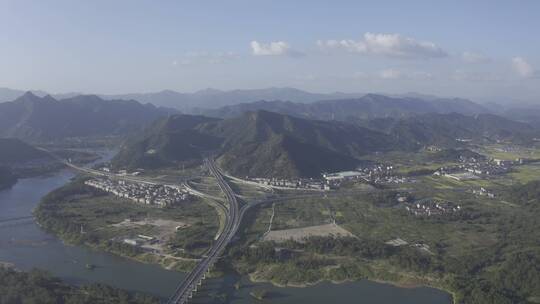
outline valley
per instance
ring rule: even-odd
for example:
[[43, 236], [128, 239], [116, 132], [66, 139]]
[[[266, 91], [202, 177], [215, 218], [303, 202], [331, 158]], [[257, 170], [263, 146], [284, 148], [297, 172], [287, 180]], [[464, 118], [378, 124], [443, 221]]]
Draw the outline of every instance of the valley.
[[[316, 288], [327, 282], [344, 284], [365, 280], [389, 283], [398, 286], [426, 286], [449, 292], [455, 303], [470, 302], [480, 298], [493, 298], [495, 303], [536, 299], [537, 274], [527, 272], [534, 264], [537, 254], [535, 219], [538, 215], [536, 206], [509, 194], [532, 190], [540, 167], [540, 147], [534, 139], [538, 131], [530, 125], [489, 114], [472, 117], [460, 114], [421, 113], [414, 116], [361, 120], [356, 123], [330, 120], [315, 120], [260, 110], [225, 119], [175, 113], [148, 124], [137, 134], [126, 133], [116, 141], [97, 135], [91, 138], [103, 148], [122, 141], [119, 151], [109, 160], [99, 160], [86, 144], [60, 139], [43, 141], [24, 136], [31, 144], [13, 138], [2, 152], [10, 170], [30, 172], [40, 163], [58, 170], [68, 167], [78, 173], [73, 179], [43, 197], [33, 214], [40, 227], [68, 244], [105, 252], [169, 271], [187, 273], [174, 283], [177, 291], [170, 290], [170, 303], [184, 303], [193, 297], [196, 302], [210, 295], [196, 286], [217, 280], [232, 280], [239, 285], [246, 278], [257, 284], [271, 284], [270, 289], [295, 287]], [[501, 277], [503, 273], [508, 276], [529, 275], [531, 284], [519, 287]], [[230, 294], [212, 295], [212, 303], [230, 303]], [[252, 297], [267, 297], [266, 292], [253, 288], [247, 294]], [[486, 261], [478, 265], [478, 259], [487, 257]], [[27, 158], [18, 162], [9, 157]], [[509, 262], [518, 266], [509, 269]], [[534, 200], [535, 193], [526, 195]]]

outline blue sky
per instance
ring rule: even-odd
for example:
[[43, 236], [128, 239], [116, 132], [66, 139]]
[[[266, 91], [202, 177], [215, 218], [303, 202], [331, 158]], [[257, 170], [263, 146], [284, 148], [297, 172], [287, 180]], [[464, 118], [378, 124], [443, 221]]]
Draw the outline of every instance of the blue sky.
[[400, 93], [411, 91], [449, 96], [460, 96], [481, 99], [509, 99], [540, 100], [540, 55], [539, 22], [540, 1], [235, 1], [174, 1], [102, 0], [82, 1], [0, 0], [0, 86], [22, 89], [37, 89], [53, 92], [118, 93], [155, 91], [165, 89], [193, 91], [209, 87], [221, 89], [242, 89], [287, 86], [319, 92], [335, 91]]

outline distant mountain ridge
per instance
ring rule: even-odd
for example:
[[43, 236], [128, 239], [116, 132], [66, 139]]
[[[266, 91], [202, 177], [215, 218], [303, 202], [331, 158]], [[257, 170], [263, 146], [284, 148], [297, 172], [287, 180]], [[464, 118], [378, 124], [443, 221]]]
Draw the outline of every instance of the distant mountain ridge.
[[166, 116], [177, 111], [163, 108], [158, 108], [150, 104], [143, 105], [133, 100], [105, 100], [93, 95], [81, 95], [66, 99], [57, 100], [50, 96], [39, 97], [28, 91], [26, 94], [11, 102], [0, 103], [0, 136], [7, 137], [15, 137], [30, 140], [43, 140], [73, 137], [96, 136], [126, 134], [140, 128], [144, 125], [151, 122], [160, 117]]
[[265, 89], [241, 89], [226, 91], [211, 89], [202, 90], [192, 93], [180, 93], [175, 91], [169, 90], [153, 93], [127, 94], [107, 96], [102, 96], [103, 98], [126, 99], [132, 99], [167, 107], [177, 108], [184, 111], [193, 109], [218, 108], [224, 106], [242, 103], [252, 102], [258, 100], [282, 100], [306, 103], [313, 102], [321, 100], [361, 96], [364, 94], [350, 93], [331, 93], [327, 94], [317, 93], [312, 93], [293, 88], [267, 88]]
[[370, 119], [388, 117], [406, 117], [415, 115], [429, 113], [458, 113], [467, 115], [471, 115], [490, 112], [488, 109], [469, 100], [456, 98], [450, 99], [441, 98], [429, 99], [422, 99], [410, 97], [389, 97], [384, 95], [372, 94], [368, 94], [361, 97], [352, 99], [325, 100], [309, 103], [296, 103], [288, 101], [261, 101], [249, 103], [243, 103], [215, 109], [204, 110], [199, 113], [204, 115], [223, 118], [228, 118], [237, 116], [247, 111], [265, 110], [310, 119], [329, 120], [352, 121], [360, 119]]
[[504, 140], [510, 140], [516, 142], [525, 142], [529, 141], [540, 134], [539, 129], [529, 124], [515, 121], [499, 116], [491, 114], [481, 114], [470, 116], [457, 113], [442, 114], [434, 113], [430, 113], [400, 119], [396, 118], [382, 118], [360, 122], [364, 127], [383, 132], [392, 136], [401, 142], [414, 143], [421, 145], [439, 145], [445, 147], [452, 147], [460, 144], [460, 140], [474, 140], [478, 141], [485, 140], [493, 141]]
[[[165, 90], [157, 92], [143, 93], [113, 94], [114, 95], [101, 94], [97, 94], [100, 98], [108, 100], [136, 100], [142, 103], [151, 103], [157, 106], [179, 109], [183, 111], [200, 108], [217, 108], [228, 105], [251, 102], [259, 100], [283, 100], [306, 103], [328, 99], [333, 99], [359, 97], [365, 95], [358, 93], [313, 93], [293, 88], [286, 88], [242, 89], [232, 90], [226, 91], [214, 89], [206, 89], [191, 93], [183, 93], [170, 90]], [[6, 89], [0, 88], [0, 102], [4, 102], [11, 101], [23, 95], [25, 91]], [[65, 99], [85, 94], [79, 93], [66, 93], [64, 94], [50, 94], [56, 99]], [[32, 91], [36, 96], [44, 97], [48, 93], [41, 91]]]

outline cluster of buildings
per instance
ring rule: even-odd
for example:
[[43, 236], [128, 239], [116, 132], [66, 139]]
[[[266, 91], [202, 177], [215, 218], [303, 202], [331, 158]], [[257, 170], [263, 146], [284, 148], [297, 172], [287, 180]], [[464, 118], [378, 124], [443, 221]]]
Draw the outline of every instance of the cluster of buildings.
[[264, 185], [281, 188], [302, 189], [325, 190], [330, 190], [329, 185], [320, 180], [314, 179], [291, 179], [265, 178], [251, 178], [250, 181], [255, 182], [259, 184]]
[[185, 200], [189, 199], [189, 194], [186, 190], [179, 187], [152, 184], [129, 182], [121, 180], [115, 180], [107, 178], [98, 178], [85, 181], [85, 185], [99, 189], [123, 198], [129, 199], [137, 203], [162, 207], [169, 206]]
[[[138, 170], [133, 172], [129, 172], [126, 170], [119, 170], [116, 174], [120, 176], [126, 176], [130, 175], [133, 176], [137, 176], [141, 175], [144, 171], [143, 169], [136, 169]], [[114, 173], [109, 167], [103, 167], [98, 170], [100, 170], [107, 173]]]
[[461, 181], [462, 180], [474, 179], [483, 176], [497, 175], [507, 173], [513, 164], [521, 164], [524, 162], [521, 158], [515, 161], [495, 159], [483, 161], [467, 161], [455, 166], [442, 167], [435, 171], [432, 175], [440, 176], [444, 176]]
[[358, 180], [370, 183], [381, 184], [385, 184], [392, 183], [397, 184], [407, 182], [410, 180], [405, 177], [399, 176], [394, 173], [394, 167], [390, 165], [376, 164], [367, 166], [358, 168], [354, 171], [347, 171], [323, 174], [324, 178], [329, 185], [338, 186], [341, 182], [351, 180]]
[[417, 216], [428, 216], [446, 215], [458, 212], [461, 210], [461, 206], [458, 205], [452, 202], [439, 200], [435, 199], [425, 199], [416, 202], [405, 207], [408, 212]]
[[478, 188], [480, 189], [473, 189], [472, 192], [473, 194], [481, 196], [487, 196], [489, 198], [495, 198], [495, 194], [489, 191], [483, 187]]
[[140, 234], [135, 237], [129, 238], [125, 238], [123, 239], [123, 243], [134, 246], [141, 246], [147, 244], [154, 244], [158, 242], [158, 240], [154, 237], [153, 237]]

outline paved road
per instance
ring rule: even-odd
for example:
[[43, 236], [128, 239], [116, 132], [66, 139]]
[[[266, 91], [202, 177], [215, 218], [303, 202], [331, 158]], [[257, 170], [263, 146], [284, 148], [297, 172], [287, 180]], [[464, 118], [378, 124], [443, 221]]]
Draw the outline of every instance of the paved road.
[[[295, 199], [319, 197], [330, 197], [345, 196], [358, 193], [368, 192], [372, 190], [361, 190], [357, 191], [325, 193], [320, 192], [307, 194], [308, 193], [287, 197], [274, 197], [250, 203], [245, 205], [240, 209], [236, 195], [226, 181], [223, 174], [219, 169], [211, 158], [207, 158], [203, 162], [210, 172], [216, 179], [221, 190], [225, 195], [228, 205], [220, 204], [226, 212], [225, 226], [222, 232], [216, 239], [212, 247], [198, 264], [188, 275], [177, 288], [167, 303], [170, 304], [182, 304], [187, 303], [210, 269], [216, 262], [226, 247], [231, 241], [239, 228], [243, 217], [248, 210], [254, 207], [268, 203], [273, 202], [285, 201]], [[154, 184], [158, 184], [154, 181], [139, 177], [122, 176], [75, 165], [57, 157], [45, 149], [41, 150], [47, 152], [70, 168], [89, 174], [141, 183]], [[184, 181], [184, 185], [193, 194], [208, 198], [207, 194], [195, 190], [190, 187]]]
[[228, 203], [228, 207], [225, 227], [219, 237], [214, 243], [212, 247], [207, 254], [201, 261], [188, 275], [184, 280], [177, 288], [173, 296], [169, 299], [168, 303], [173, 304], [181, 304], [185, 303], [189, 300], [199, 284], [204, 280], [206, 274], [218, 259], [221, 254], [234, 236], [239, 226], [241, 218], [237, 198], [235, 194], [223, 177], [223, 175], [217, 167], [212, 159], [205, 159], [205, 165], [211, 173], [216, 179], [220, 188], [225, 195]]

